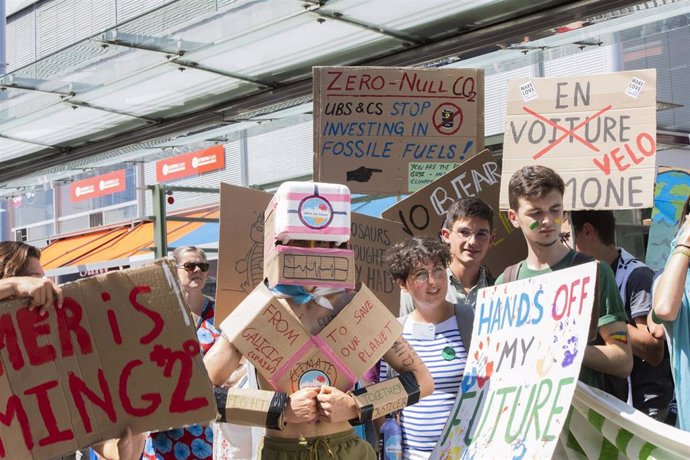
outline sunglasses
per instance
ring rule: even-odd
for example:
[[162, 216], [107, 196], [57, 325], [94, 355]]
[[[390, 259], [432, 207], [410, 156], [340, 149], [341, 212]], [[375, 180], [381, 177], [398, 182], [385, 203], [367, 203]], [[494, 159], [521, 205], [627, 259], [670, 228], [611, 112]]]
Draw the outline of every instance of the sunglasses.
[[199, 268], [201, 272], [206, 272], [210, 269], [210, 264], [205, 262], [200, 263], [190, 262], [186, 262], [186, 263], [179, 265], [175, 266], [179, 269], [180, 268], [184, 268], [186, 271], [191, 272], [195, 271], [197, 267]]

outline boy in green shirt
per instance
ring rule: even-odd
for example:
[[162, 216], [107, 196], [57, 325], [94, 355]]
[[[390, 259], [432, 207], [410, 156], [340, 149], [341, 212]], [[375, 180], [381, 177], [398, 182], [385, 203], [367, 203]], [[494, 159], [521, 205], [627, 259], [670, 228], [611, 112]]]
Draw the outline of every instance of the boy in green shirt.
[[[561, 177], [551, 169], [543, 166], [525, 166], [512, 176], [509, 183], [509, 207], [508, 216], [513, 226], [522, 230], [528, 246], [528, 257], [518, 265], [514, 279], [523, 279], [570, 267], [577, 264], [576, 252], [560, 242], [561, 225], [566, 214], [563, 207], [564, 183]], [[633, 363], [631, 346], [628, 340], [626, 325], [627, 319], [611, 267], [599, 261], [597, 273], [599, 314], [597, 339], [586, 345], [580, 379], [585, 383], [613, 394], [624, 400], [627, 400], [627, 384], [623, 389], [625, 393], [615, 391], [616, 385], [615, 379], [606, 379], [604, 373], [624, 380], [629, 376]], [[507, 281], [507, 270], [496, 281], [496, 285]]]

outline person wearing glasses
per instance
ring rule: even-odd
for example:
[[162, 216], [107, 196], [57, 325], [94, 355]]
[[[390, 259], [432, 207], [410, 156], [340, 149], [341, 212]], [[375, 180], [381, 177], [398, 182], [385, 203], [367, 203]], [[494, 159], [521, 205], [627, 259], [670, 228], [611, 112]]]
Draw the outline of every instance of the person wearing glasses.
[[[219, 331], [214, 327], [214, 301], [203, 295], [202, 290], [206, 283], [210, 265], [203, 250], [193, 246], [183, 246], [175, 249], [172, 255], [175, 262], [182, 289], [194, 319], [201, 352], [203, 356], [216, 341], [220, 335]], [[142, 458], [146, 460], [166, 459], [212, 459], [213, 436], [212, 427], [203, 425], [193, 425], [161, 432], [151, 433], [147, 440]]]
[[[448, 286], [446, 299], [451, 303], [458, 303], [469, 306], [474, 310], [478, 289], [493, 285], [494, 279], [483, 262], [495, 238], [493, 231], [494, 212], [490, 205], [479, 198], [473, 197], [458, 200], [449, 208], [441, 233], [442, 240], [449, 245], [451, 258], [447, 268]], [[400, 312], [401, 316], [411, 313], [415, 307], [413, 300], [409, 293], [401, 290], [401, 301]]]
[[[410, 296], [416, 308], [408, 315], [399, 319], [403, 324], [403, 337], [414, 349], [429, 370], [434, 383], [434, 393], [416, 404], [403, 409], [400, 418], [402, 433], [402, 459], [425, 459], [429, 457], [440, 436], [452, 409], [462, 381], [469, 348], [469, 336], [465, 336], [468, 343], [464, 343], [456, 310], [457, 306], [447, 299], [449, 283], [447, 268], [451, 260], [451, 254], [447, 245], [435, 239], [416, 237], [399, 243], [391, 248], [385, 259], [386, 267], [401, 290]], [[382, 360], [379, 377], [382, 381], [392, 376], [391, 368]], [[467, 320], [471, 332], [472, 320], [471, 313]], [[480, 231], [488, 229], [480, 227]]]

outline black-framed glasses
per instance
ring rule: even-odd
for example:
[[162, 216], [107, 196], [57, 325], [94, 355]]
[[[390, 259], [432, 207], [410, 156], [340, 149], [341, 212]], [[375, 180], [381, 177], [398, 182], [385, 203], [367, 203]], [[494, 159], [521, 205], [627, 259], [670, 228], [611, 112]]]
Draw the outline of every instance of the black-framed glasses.
[[477, 241], [486, 241], [491, 237], [491, 232], [483, 229], [476, 232], [471, 231], [470, 229], [464, 228], [458, 228], [454, 233], [463, 241], [469, 240], [473, 235]]
[[180, 268], [184, 268], [186, 271], [191, 272], [195, 271], [197, 267], [199, 268], [201, 272], [206, 272], [210, 269], [210, 264], [206, 262], [184, 262], [186, 263], [175, 266], [179, 269]]

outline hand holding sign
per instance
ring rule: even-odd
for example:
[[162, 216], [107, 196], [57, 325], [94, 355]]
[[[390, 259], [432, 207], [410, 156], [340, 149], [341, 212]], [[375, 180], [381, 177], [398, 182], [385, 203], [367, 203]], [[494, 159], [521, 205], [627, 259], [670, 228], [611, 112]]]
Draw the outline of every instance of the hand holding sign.
[[62, 291], [59, 287], [49, 280], [41, 278], [23, 276], [21, 277], [13, 277], [2, 280], [3, 285], [0, 289], [5, 295], [5, 284], [8, 291], [5, 296], [27, 297], [30, 298], [30, 309], [38, 307], [40, 316], [44, 316], [49, 308], [57, 301], [57, 308], [62, 308], [63, 296]]
[[360, 166], [360, 167], [354, 170], [347, 172], [346, 180], [349, 182], [351, 181], [362, 182], [368, 182], [371, 178], [373, 173], [376, 172], [380, 173], [384, 170], [375, 168], [369, 168], [364, 166]]
[[345, 422], [358, 416], [356, 403], [352, 397], [348, 394], [343, 392], [337, 388], [330, 386], [322, 386], [317, 397], [319, 405], [319, 421], [332, 423], [339, 422]]

